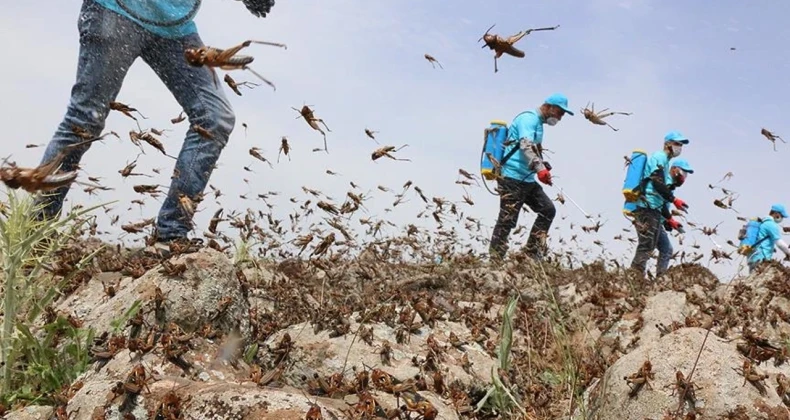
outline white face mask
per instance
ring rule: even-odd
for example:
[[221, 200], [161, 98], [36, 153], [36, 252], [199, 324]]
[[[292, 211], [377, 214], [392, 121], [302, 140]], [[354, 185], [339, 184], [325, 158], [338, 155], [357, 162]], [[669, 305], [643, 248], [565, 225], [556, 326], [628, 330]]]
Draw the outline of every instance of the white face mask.
[[773, 216], [773, 218], [776, 223], [781, 224], [783, 220], [783, 217], [780, 215], [777, 215]]
[[560, 120], [554, 117], [549, 117], [548, 119], [547, 117], [546, 123], [550, 126], [555, 126], [559, 121]]
[[678, 145], [672, 145], [671, 148], [672, 157], [677, 157], [681, 155], [682, 151], [682, 146]]

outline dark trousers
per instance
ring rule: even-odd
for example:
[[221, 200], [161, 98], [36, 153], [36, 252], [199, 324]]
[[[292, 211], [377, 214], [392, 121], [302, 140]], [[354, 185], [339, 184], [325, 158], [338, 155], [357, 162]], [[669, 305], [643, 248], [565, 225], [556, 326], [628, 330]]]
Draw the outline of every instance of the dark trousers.
[[490, 245], [490, 252], [493, 256], [501, 258], [506, 254], [508, 247], [508, 238], [511, 231], [517, 224], [520, 211], [525, 204], [538, 215], [532, 227], [525, 249], [526, 253], [534, 257], [539, 258], [546, 254], [546, 241], [547, 235], [556, 214], [556, 207], [537, 182], [526, 182], [509, 178], [501, 178], [498, 183], [498, 191], [500, 195], [500, 209], [498, 219], [495, 225]]
[[644, 274], [646, 270], [646, 266], [651, 254], [658, 244], [662, 218], [660, 211], [655, 209], [639, 208], [633, 212], [635, 220], [634, 219], [635, 228], [638, 234], [638, 243], [635, 255], [631, 264], [631, 268]]

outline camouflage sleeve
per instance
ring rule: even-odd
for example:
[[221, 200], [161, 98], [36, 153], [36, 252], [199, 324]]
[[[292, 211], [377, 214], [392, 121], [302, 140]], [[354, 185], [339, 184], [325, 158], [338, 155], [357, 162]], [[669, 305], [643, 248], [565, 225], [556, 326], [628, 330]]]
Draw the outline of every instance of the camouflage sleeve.
[[525, 160], [530, 170], [530, 171], [539, 172], [546, 168], [539, 154], [537, 149], [537, 145], [528, 139], [522, 138], [519, 145], [521, 150], [524, 154]]

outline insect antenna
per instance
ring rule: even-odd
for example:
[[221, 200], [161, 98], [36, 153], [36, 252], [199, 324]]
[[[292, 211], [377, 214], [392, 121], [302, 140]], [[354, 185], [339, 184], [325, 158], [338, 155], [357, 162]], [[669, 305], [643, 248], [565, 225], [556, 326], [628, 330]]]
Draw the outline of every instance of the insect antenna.
[[[478, 41], [478, 42], [484, 39], [484, 36], [488, 34], [491, 29], [496, 25], [494, 23], [484, 34]], [[486, 45], [485, 45], [480, 48], [485, 48]]]

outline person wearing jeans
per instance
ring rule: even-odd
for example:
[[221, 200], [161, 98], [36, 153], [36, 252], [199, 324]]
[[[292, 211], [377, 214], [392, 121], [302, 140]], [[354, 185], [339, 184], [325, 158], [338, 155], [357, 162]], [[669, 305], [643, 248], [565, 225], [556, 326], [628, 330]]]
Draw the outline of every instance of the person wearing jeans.
[[556, 208], [535, 178], [548, 185], [552, 185], [550, 172], [551, 166], [543, 160], [543, 124], [555, 126], [565, 114], [575, 115], [568, 107], [568, 100], [563, 94], [553, 94], [537, 109], [524, 111], [515, 117], [508, 130], [508, 141], [512, 142], [511, 148], [506, 148], [504, 155], [508, 156], [512, 148], [519, 148], [501, 167], [501, 176], [498, 180], [498, 192], [500, 196], [500, 210], [490, 243], [489, 254], [493, 261], [502, 261], [507, 251], [509, 234], [517, 224], [520, 211], [525, 204], [538, 215], [532, 227], [525, 249], [526, 255], [540, 262], [547, 252], [547, 235], [556, 213]]
[[669, 229], [681, 229], [681, 224], [670, 215], [666, 219], [662, 214], [667, 204], [672, 203], [679, 209], [686, 210], [689, 206], [682, 200], [675, 197], [668, 185], [670, 177], [668, 173], [669, 160], [681, 154], [683, 146], [689, 143], [688, 139], [677, 131], [671, 131], [664, 136], [664, 148], [652, 154], [647, 160], [642, 177], [643, 181], [640, 187], [642, 191], [642, 197], [636, 204], [637, 208], [633, 211], [635, 228], [638, 235], [638, 245], [633, 259], [630, 268], [643, 276], [646, 270], [646, 266], [652, 252], [657, 248], [662, 224]]
[[[176, 162], [170, 188], [158, 215], [155, 240], [164, 247], [173, 240], [189, 243], [188, 234], [191, 230], [192, 216], [178, 205], [181, 194], [196, 202], [206, 187], [215, 165], [235, 126], [235, 116], [227, 97], [207, 67], [194, 67], [188, 64], [184, 55], [185, 49], [204, 46], [192, 19], [199, 9], [201, 0], [152, 0], [144, 2], [125, 0], [84, 0], [77, 23], [80, 43], [76, 79], [64, 118], [57, 128], [42, 157], [42, 163], [48, 162], [67, 147], [85, 140], [75, 131], [83, 131], [93, 138], [98, 137], [104, 129], [110, 102], [115, 101], [128, 70], [138, 57], [151, 67], [181, 106], [189, 119], [189, 128]], [[35, 200], [45, 208], [36, 218], [52, 218], [60, 214], [69, 187], [65, 186]], [[72, 149], [66, 156], [60, 169], [64, 171], [75, 171], [90, 145]], [[265, 17], [273, 5], [273, 0], [245, 0], [244, 5], [256, 16]], [[214, 135], [212, 140], [204, 139], [193, 128], [196, 124]]]
[[669, 264], [673, 252], [673, 248], [667, 231], [660, 225], [657, 243], [657, 248], [659, 253], [657, 261], [656, 273], [656, 277], [663, 275], [668, 269]]
[[[669, 202], [662, 207], [662, 217], [663, 223], [659, 224], [659, 229], [657, 241], [657, 248], [659, 252], [656, 270], [656, 277], [659, 277], [667, 271], [673, 250], [667, 231], [673, 229], [669, 220], [673, 219], [669, 209]], [[666, 177], [665, 182], [669, 190], [673, 192], [679, 187], [683, 185], [688, 175], [694, 173], [693, 169], [685, 159], [679, 158], [672, 161]]]

